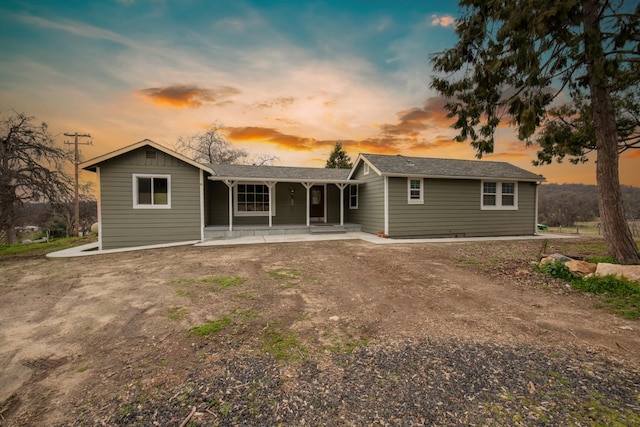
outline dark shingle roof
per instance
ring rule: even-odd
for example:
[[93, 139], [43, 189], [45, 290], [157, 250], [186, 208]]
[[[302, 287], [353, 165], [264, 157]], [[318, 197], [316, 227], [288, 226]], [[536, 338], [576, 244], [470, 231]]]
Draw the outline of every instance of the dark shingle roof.
[[469, 178], [485, 178], [531, 180], [539, 181], [544, 179], [543, 175], [538, 175], [508, 163], [491, 161], [428, 158], [369, 154], [360, 155], [370, 162], [372, 166], [383, 175], [396, 175], [405, 176], [409, 175], [430, 177]]
[[225, 178], [259, 179], [272, 180], [325, 181], [342, 181], [347, 180], [351, 169], [316, 168], [302, 167], [259, 166], [249, 165], [209, 164], [205, 165], [214, 171], [216, 177]]

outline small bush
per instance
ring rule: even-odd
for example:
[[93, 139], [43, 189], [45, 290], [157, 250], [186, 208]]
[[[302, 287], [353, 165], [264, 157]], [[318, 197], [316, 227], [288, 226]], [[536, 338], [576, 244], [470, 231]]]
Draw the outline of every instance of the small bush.
[[557, 278], [564, 280], [568, 282], [573, 282], [576, 278], [565, 264], [559, 261], [556, 261], [551, 263], [547, 263], [539, 266], [539, 270], [544, 273]]
[[626, 279], [619, 279], [612, 275], [606, 276], [594, 276], [582, 278], [581, 280], [575, 280], [573, 286], [575, 289], [596, 294], [609, 294], [626, 297], [629, 296], [636, 296], [640, 297], [640, 285], [637, 284]]
[[598, 295], [600, 299], [609, 310], [626, 318], [633, 319], [640, 318], [640, 284], [624, 279], [619, 279], [613, 275], [603, 276], [577, 277], [572, 274], [566, 265], [558, 261], [539, 266], [538, 270], [549, 275], [566, 281], [570, 283], [573, 289]]

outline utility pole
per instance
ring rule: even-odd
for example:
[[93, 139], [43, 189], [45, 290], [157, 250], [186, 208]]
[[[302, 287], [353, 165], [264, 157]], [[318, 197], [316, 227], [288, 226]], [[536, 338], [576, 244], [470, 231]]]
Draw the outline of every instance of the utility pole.
[[66, 141], [64, 143], [69, 145], [74, 143], [75, 151], [74, 163], [75, 173], [75, 178], [74, 211], [74, 233], [77, 238], [79, 235], [79, 172], [78, 168], [79, 162], [79, 150], [78, 145], [92, 145], [92, 141], [85, 142], [83, 143], [79, 143], [79, 138], [91, 138], [90, 134], [79, 134], [76, 132], [72, 134], [70, 133], [64, 133], [64, 135], [69, 137], [74, 136], [74, 141], [73, 143]]

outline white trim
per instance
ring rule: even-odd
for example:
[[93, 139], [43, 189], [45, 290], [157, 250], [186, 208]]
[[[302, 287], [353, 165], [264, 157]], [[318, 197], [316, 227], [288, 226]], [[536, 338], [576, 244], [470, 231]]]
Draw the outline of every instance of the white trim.
[[[233, 193], [233, 211], [235, 216], [242, 217], [265, 217], [276, 216], [275, 204], [272, 210], [272, 200], [276, 198], [275, 185], [272, 192], [269, 183], [265, 182], [237, 182], [234, 186], [235, 190]], [[269, 211], [238, 211], [238, 185], [261, 185], [267, 187], [268, 191], [269, 199]]]
[[363, 169], [363, 175], [368, 175], [370, 172], [370, 165], [366, 162], [364, 162]]
[[[358, 184], [352, 184], [350, 185], [349, 186], [348, 196], [349, 204], [349, 209], [358, 209], [359, 201], [359, 188]], [[356, 201], [355, 206], [351, 206], [351, 199], [352, 195], [351, 192], [351, 188], [355, 188], [356, 189], [355, 200]]]
[[[518, 182], [516, 181], [487, 180], [482, 180], [480, 183], [480, 202], [481, 210], [518, 210]], [[492, 183], [496, 183], [496, 191], [495, 195], [496, 199], [496, 205], [484, 205], [484, 182]], [[502, 189], [503, 184], [514, 184], [514, 205], [502, 205], [502, 198], [503, 194]]]
[[343, 226], [344, 224], [344, 189], [349, 186], [348, 185], [343, 183], [341, 184], [334, 184], [339, 188], [340, 192], [340, 225]]
[[204, 165], [194, 161], [181, 154], [167, 148], [155, 142], [148, 139], [146, 139], [124, 147], [86, 161], [78, 165], [83, 169], [89, 169], [97, 165], [97, 164], [126, 153], [148, 145], [164, 153], [172, 156], [199, 169], [207, 171], [213, 174], [212, 170]]
[[539, 186], [540, 185], [536, 184], [535, 191], [535, 204], [534, 229], [534, 234], [537, 234], [538, 230], [537, 226], [538, 224], [538, 217], [539, 213], [538, 208], [539, 210], [538, 202]]
[[97, 209], [98, 231], [98, 248], [101, 252], [103, 249], [103, 242], [102, 221], [102, 214], [101, 210], [102, 206], [101, 200], [102, 196], [101, 191], [101, 176], [100, 167], [96, 167], [97, 183], [97, 195], [98, 193], [97, 202]]
[[[144, 174], [132, 173], [132, 187], [133, 205], [133, 209], [171, 209], [171, 174]], [[140, 204], [138, 200], [139, 193], [138, 188], [138, 178], [151, 178], [152, 188], [153, 186], [153, 178], [160, 178], [167, 179], [167, 204], [153, 204], [153, 187], [151, 190], [151, 204]]]
[[347, 179], [350, 180], [352, 179], [357, 169], [360, 162], [364, 162], [369, 165], [370, 169], [371, 169], [379, 176], [383, 176], [383, 175], [380, 170], [375, 167], [363, 154], [359, 154], [354, 163], [354, 165], [351, 170]]
[[204, 240], [204, 229], [205, 225], [204, 212], [204, 172], [205, 171], [201, 170], [199, 175], [200, 197], [200, 214], [201, 236], [201, 240]]
[[384, 192], [384, 232], [387, 236], [389, 233], [389, 181], [388, 176], [384, 176], [384, 186], [383, 184]]
[[[407, 177], [407, 204], [424, 204], [424, 178], [415, 178]], [[419, 192], [419, 199], [411, 199], [411, 181], [419, 181], [420, 185]]]

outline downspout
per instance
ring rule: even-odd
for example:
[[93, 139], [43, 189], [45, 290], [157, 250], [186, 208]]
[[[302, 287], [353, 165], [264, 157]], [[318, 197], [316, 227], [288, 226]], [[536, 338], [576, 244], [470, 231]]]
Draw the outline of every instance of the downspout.
[[537, 235], [538, 228], [537, 230], [538, 219], [538, 197], [539, 191], [538, 193], [540, 183], [536, 181], [535, 194], [535, 203], [534, 230], [533, 235]]
[[200, 215], [201, 235], [200, 240], [203, 241], [204, 239], [205, 220], [204, 217], [204, 170], [201, 169], [200, 172]]
[[384, 178], [384, 234], [389, 236], [389, 185], [388, 176], [385, 175]]
[[99, 246], [98, 248], [100, 251], [103, 250], [103, 236], [101, 204], [101, 182], [100, 167], [96, 167], [97, 181], [98, 186], [97, 209], [98, 231], [98, 242]]

